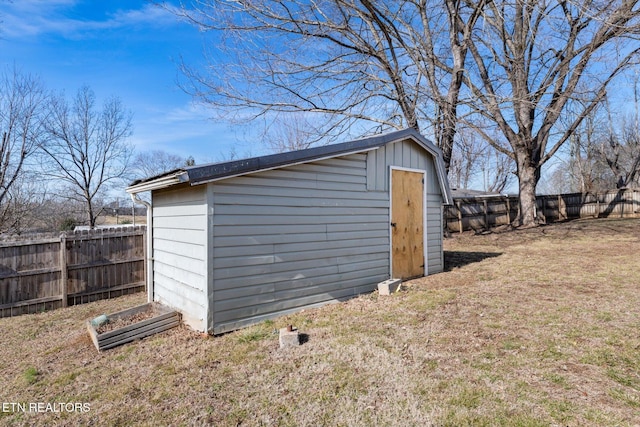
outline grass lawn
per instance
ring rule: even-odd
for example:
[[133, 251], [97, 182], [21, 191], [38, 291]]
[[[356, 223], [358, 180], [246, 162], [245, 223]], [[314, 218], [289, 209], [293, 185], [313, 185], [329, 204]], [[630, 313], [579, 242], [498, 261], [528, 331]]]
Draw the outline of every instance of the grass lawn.
[[[97, 354], [83, 325], [86, 319], [143, 303], [145, 295], [141, 294], [33, 315], [0, 320], [0, 425], [155, 425], [412, 426], [569, 426], [640, 425], [640, 219], [575, 221], [527, 230], [479, 235], [455, 235], [445, 241], [447, 272], [405, 283], [401, 292], [385, 298], [371, 293], [342, 303], [309, 310], [215, 338], [204, 336], [183, 327]], [[292, 323], [309, 338], [300, 348], [279, 350], [276, 329]], [[28, 404], [33, 403], [85, 403], [81, 411], [28, 413]], [[10, 404], [26, 404], [26, 413]]]

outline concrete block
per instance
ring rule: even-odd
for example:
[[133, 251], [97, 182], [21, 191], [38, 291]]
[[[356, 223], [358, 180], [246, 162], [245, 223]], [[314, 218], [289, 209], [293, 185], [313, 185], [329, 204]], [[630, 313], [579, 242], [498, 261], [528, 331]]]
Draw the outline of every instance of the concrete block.
[[280, 348], [296, 347], [300, 345], [300, 341], [299, 332], [296, 328], [289, 327], [279, 329], [279, 338]]
[[402, 280], [400, 279], [389, 279], [379, 283], [378, 286], [379, 295], [389, 295], [394, 292], [398, 290], [401, 284]]

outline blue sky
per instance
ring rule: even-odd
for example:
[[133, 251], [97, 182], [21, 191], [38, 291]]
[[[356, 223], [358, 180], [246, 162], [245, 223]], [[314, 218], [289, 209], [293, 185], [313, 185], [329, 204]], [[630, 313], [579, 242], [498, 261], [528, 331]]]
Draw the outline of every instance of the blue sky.
[[81, 85], [89, 85], [99, 99], [114, 95], [120, 97], [126, 107], [133, 113], [134, 131], [131, 141], [139, 151], [158, 149], [183, 156], [193, 156], [198, 163], [218, 161], [229, 154], [235, 145], [241, 142], [242, 135], [236, 135], [227, 124], [214, 122], [206, 108], [193, 104], [190, 97], [179, 89], [176, 83], [179, 75], [177, 63], [182, 56], [189, 64], [197, 64], [202, 61], [202, 38], [197, 29], [147, 1], [16, 0], [11, 2], [0, 0], [0, 63], [4, 69], [16, 66], [26, 72], [38, 75], [47, 87], [56, 91], [64, 90], [71, 97]]

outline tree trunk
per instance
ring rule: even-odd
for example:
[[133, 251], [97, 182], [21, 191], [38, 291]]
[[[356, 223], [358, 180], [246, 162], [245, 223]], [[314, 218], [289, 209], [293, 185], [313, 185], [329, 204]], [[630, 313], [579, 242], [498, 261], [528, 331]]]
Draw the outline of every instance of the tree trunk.
[[533, 227], [537, 225], [536, 204], [536, 190], [537, 184], [540, 178], [540, 168], [533, 165], [529, 156], [525, 155], [517, 158], [517, 174], [519, 181], [519, 205], [520, 211], [519, 216], [516, 220], [516, 226], [529, 227]]
[[91, 201], [87, 201], [88, 215], [88, 220], [90, 228], [93, 229], [95, 228], [96, 219], [94, 215], [94, 213], [93, 206]]

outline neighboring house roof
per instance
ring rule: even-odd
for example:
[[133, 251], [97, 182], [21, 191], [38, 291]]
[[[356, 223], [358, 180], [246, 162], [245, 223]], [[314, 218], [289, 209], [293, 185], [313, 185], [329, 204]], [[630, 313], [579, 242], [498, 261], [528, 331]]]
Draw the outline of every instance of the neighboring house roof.
[[411, 128], [347, 142], [245, 159], [187, 167], [175, 170], [156, 176], [133, 182], [127, 189], [127, 193], [135, 193], [163, 188], [188, 181], [192, 185], [196, 185], [242, 175], [303, 163], [374, 150], [389, 143], [410, 139], [422, 147], [434, 157], [439, 181], [445, 203], [450, 204], [452, 200], [440, 149], [421, 135], [417, 130]]

